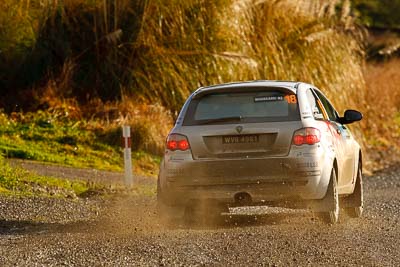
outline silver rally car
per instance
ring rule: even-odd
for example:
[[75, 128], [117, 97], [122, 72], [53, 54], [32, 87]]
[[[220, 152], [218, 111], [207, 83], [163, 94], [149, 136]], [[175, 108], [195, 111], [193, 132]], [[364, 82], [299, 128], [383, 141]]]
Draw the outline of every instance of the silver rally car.
[[337, 223], [340, 209], [346, 211], [352, 218], [361, 216], [363, 209], [362, 159], [361, 148], [346, 125], [362, 119], [362, 114], [354, 110], [346, 110], [342, 118], [321, 91], [312, 85], [300, 82], [270, 81], [251, 81], [225, 84], [199, 88], [188, 98], [181, 111], [174, 127], [167, 137], [165, 154], [160, 167], [157, 192], [159, 209], [165, 217], [184, 211], [190, 215], [203, 204], [207, 203], [207, 213], [220, 213], [228, 210], [228, 207], [261, 205], [311, 209], [320, 215], [329, 223]]

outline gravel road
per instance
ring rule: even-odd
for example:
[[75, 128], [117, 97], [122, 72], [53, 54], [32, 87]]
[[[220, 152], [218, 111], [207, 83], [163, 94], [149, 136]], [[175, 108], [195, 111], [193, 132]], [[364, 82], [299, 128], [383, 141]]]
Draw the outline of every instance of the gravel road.
[[[207, 266], [333, 266], [400, 266], [400, 229], [399, 225], [400, 211], [400, 165], [381, 171], [365, 178], [365, 216], [360, 219], [351, 219], [343, 217], [338, 225], [328, 225], [313, 216], [310, 212], [268, 208], [253, 210], [258, 216], [233, 215], [218, 225], [166, 225], [158, 219], [155, 207], [155, 197], [133, 196], [95, 197], [77, 200], [55, 199], [0, 197], [0, 266], [172, 266], [202, 265]], [[141, 178], [149, 184], [156, 180]]]

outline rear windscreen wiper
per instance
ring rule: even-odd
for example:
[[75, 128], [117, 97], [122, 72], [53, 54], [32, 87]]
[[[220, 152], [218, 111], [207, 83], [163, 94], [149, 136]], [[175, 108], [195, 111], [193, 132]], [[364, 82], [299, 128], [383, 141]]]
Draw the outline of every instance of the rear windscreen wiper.
[[212, 119], [202, 120], [197, 123], [197, 125], [207, 124], [211, 124], [221, 122], [228, 122], [233, 121], [231, 122], [237, 121], [241, 121], [243, 117], [241, 116], [232, 116], [230, 117], [224, 117], [216, 118]]

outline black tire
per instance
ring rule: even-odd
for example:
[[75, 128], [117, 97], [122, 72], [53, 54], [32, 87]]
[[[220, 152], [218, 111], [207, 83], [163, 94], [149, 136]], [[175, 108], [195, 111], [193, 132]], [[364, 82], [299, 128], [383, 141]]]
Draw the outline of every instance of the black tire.
[[184, 214], [185, 222], [189, 224], [205, 225], [209, 225], [218, 224], [222, 222], [222, 218], [221, 213], [229, 213], [229, 209], [228, 206], [221, 203], [210, 202], [204, 201], [206, 202], [201, 202], [193, 203], [187, 206]]
[[352, 218], [358, 218], [362, 216], [364, 204], [363, 187], [363, 177], [361, 168], [361, 164], [359, 164], [359, 166], [356, 181], [354, 190], [353, 194], [346, 198], [346, 202], [344, 210], [345, 210], [348, 215]]
[[336, 224], [339, 220], [339, 213], [340, 209], [339, 204], [339, 197], [337, 187], [337, 182], [336, 173], [335, 169], [332, 169], [330, 180], [327, 191], [325, 196], [322, 200], [323, 210], [325, 211], [317, 213], [326, 221], [326, 222], [332, 224]]
[[157, 202], [157, 212], [159, 219], [160, 223], [161, 223], [168, 226], [178, 225], [182, 223], [183, 221], [185, 208], [180, 206], [168, 206], [161, 202]]
[[157, 212], [158, 216], [161, 221], [162, 222], [168, 225], [177, 223], [181, 220], [182, 220], [185, 208], [184, 206], [172, 206], [167, 204], [165, 200], [165, 197], [162, 192], [159, 184], [159, 180], [158, 179], [157, 186]]

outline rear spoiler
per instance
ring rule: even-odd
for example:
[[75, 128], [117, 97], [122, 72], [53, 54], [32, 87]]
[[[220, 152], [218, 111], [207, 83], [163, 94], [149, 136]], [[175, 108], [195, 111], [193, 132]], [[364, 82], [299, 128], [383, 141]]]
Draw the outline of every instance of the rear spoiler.
[[203, 88], [198, 89], [197, 91], [193, 93], [192, 99], [197, 99], [201, 98], [206, 95], [213, 94], [226, 93], [249, 92], [253, 92], [270, 90], [274, 90], [281, 91], [287, 93], [295, 94], [296, 93], [295, 89], [286, 87], [272, 86], [242, 86], [238, 87], [227, 87], [215, 88], [215, 87], [211, 89]]

